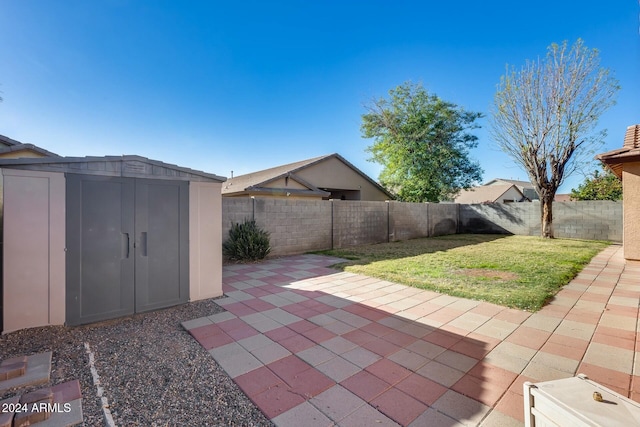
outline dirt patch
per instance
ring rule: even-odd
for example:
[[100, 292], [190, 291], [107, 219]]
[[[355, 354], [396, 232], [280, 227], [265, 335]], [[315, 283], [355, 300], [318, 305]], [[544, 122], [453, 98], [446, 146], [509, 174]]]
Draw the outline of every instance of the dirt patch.
[[480, 277], [489, 279], [504, 280], [516, 280], [519, 276], [515, 273], [503, 271], [487, 269], [473, 268], [475, 269], [462, 269], [457, 271], [456, 273], [467, 276], [472, 277]]

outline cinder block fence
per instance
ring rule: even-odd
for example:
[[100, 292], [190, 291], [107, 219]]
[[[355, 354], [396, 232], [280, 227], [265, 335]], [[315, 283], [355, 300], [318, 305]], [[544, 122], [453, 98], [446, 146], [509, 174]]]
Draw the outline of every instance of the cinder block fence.
[[[350, 201], [335, 200], [331, 201], [296, 199], [248, 198], [222, 198], [223, 241], [227, 238], [231, 222], [241, 222], [246, 219], [255, 219], [256, 223], [271, 234], [272, 255], [284, 255], [319, 250], [460, 233], [494, 233], [528, 235], [538, 235], [540, 231], [540, 203], [484, 204], [474, 205], [421, 203]], [[596, 240], [608, 240], [618, 242], [622, 240], [622, 202], [593, 201], [589, 202], [563, 202], [554, 204], [554, 227], [556, 236]]]

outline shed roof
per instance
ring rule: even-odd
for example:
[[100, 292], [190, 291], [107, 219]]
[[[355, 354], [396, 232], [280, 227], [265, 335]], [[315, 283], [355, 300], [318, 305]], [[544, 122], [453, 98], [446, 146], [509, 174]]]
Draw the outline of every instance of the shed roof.
[[621, 148], [597, 155], [596, 158], [604, 163], [620, 178], [622, 178], [622, 167], [623, 163], [634, 162], [640, 162], [640, 124], [637, 125], [629, 126], [626, 131], [622, 149]]
[[135, 155], [122, 155], [124, 156], [80, 157], [50, 157], [34, 158], [0, 159], [0, 168], [22, 169], [55, 172], [93, 175], [159, 179], [191, 181], [221, 182], [225, 181], [225, 177], [162, 162]]

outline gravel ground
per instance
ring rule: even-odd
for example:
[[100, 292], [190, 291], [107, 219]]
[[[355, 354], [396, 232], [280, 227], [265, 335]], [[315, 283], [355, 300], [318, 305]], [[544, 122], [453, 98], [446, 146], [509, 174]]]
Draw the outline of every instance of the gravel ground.
[[[53, 351], [50, 386], [78, 378], [82, 388], [83, 400], [84, 426], [105, 426], [101, 404], [90, 372], [89, 359], [84, 343], [88, 343], [95, 357], [95, 365], [116, 426], [269, 426], [273, 425], [250, 401], [216, 363], [214, 359], [182, 328], [181, 322], [223, 311], [212, 299], [157, 311], [80, 327], [46, 327], [23, 330], [0, 337], [0, 360], [17, 355], [29, 355], [45, 351]], [[10, 390], [0, 394], [0, 400], [42, 387], [42, 385]]]

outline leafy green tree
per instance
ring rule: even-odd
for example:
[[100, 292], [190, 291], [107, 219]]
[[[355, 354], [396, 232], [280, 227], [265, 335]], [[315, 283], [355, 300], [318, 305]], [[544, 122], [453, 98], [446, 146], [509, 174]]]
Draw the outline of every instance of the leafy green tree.
[[546, 238], [553, 238], [553, 226], [552, 203], [557, 190], [566, 178], [572, 174], [584, 158], [592, 156], [594, 149], [601, 144], [606, 134], [605, 130], [597, 132], [598, 119], [608, 108], [615, 104], [615, 95], [619, 88], [617, 80], [611, 76], [609, 70], [600, 66], [598, 50], [588, 49], [579, 38], [570, 48], [566, 42], [550, 45], [545, 60], [527, 61], [520, 71], [507, 68], [507, 74], [503, 76], [495, 96], [491, 130], [493, 138], [500, 148], [525, 169], [540, 198], [541, 208], [541, 235]]
[[602, 174], [596, 169], [591, 176], [586, 177], [585, 181], [579, 185], [577, 189], [572, 189], [570, 194], [571, 200], [581, 201], [586, 200], [608, 200], [617, 201], [622, 200], [622, 182], [616, 175], [606, 168]]
[[467, 111], [428, 92], [421, 86], [407, 82], [389, 91], [389, 97], [374, 100], [365, 107], [367, 111], [362, 117], [361, 133], [364, 138], [373, 138], [374, 143], [366, 149], [371, 155], [370, 160], [384, 165], [379, 179], [382, 185], [397, 194], [399, 200], [411, 202], [437, 202], [453, 198], [459, 190], [468, 188], [481, 179], [482, 170], [477, 162], [469, 159], [469, 149], [477, 147], [477, 137], [468, 131], [479, 127], [475, 122], [482, 114]]

